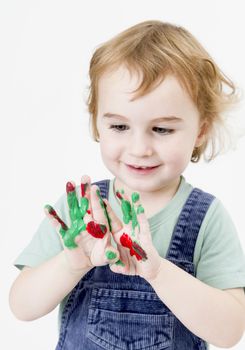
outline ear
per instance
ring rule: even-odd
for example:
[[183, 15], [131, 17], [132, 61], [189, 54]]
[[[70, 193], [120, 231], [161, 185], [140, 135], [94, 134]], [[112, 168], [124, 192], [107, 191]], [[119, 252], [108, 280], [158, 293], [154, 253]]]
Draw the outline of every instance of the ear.
[[200, 147], [204, 142], [207, 135], [208, 129], [208, 127], [207, 122], [205, 122], [203, 121], [200, 126], [199, 129], [199, 133], [196, 140], [195, 147]]

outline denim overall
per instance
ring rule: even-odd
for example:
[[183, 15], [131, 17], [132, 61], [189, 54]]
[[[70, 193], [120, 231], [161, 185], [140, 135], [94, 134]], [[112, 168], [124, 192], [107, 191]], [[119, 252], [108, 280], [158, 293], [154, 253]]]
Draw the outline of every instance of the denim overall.
[[[196, 336], [185, 327], [159, 298], [149, 283], [139, 276], [131, 276], [115, 273], [110, 270], [109, 265], [97, 267], [92, 269], [83, 277], [72, 291], [65, 306], [62, 316], [60, 334], [56, 350], [144, 350], [207, 350], [205, 342]], [[214, 197], [196, 188], [194, 188], [189, 196], [182, 210], [173, 234], [166, 258], [195, 277], [193, 258], [195, 245], [200, 227], [204, 217]], [[109, 179], [94, 183], [100, 187], [102, 197], [107, 198], [109, 189]]]

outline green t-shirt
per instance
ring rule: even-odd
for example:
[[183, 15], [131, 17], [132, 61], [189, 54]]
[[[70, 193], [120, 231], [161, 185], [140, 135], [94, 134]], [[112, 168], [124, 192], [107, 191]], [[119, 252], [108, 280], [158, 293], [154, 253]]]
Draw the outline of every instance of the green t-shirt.
[[[232, 220], [221, 202], [216, 198], [210, 206], [201, 226], [197, 240], [194, 253], [194, 261], [196, 277], [203, 282], [215, 288], [223, 289], [245, 287], [245, 259], [239, 238]], [[181, 211], [193, 187], [185, 181], [182, 176], [180, 185], [175, 195], [164, 208], [148, 219], [152, 236], [153, 243], [161, 257], [165, 257], [168, 249], [173, 231]], [[23, 250], [14, 263], [20, 269], [24, 266], [34, 267], [51, 258], [59, 253], [63, 249], [57, 233], [47, 218], [44, 218], [28, 246]], [[53, 207], [65, 222], [69, 225], [69, 217], [66, 199], [66, 194], [64, 194]], [[110, 180], [109, 195], [109, 201], [117, 216], [122, 220], [122, 215], [120, 206], [114, 195], [113, 188], [113, 183], [115, 179]], [[67, 299], [66, 297], [60, 305], [59, 316], [59, 324], [63, 308]]]

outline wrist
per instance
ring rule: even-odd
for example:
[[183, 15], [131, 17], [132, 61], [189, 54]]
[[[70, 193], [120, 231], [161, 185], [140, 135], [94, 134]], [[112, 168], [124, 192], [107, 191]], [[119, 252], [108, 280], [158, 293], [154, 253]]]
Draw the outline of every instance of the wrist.
[[94, 267], [90, 262], [90, 265], [88, 261], [84, 262], [84, 264], [79, 264], [79, 266], [72, 266], [72, 264], [70, 263], [65, 251], [63, 250], [61, 253], [61, 257], [64, 270], [66, 270], [68, 274], [80, 277], [84, 275], [90, 270]]
[[149, 278], [147, 278], [147, 282], [150, 284], [151, 284], [152, 287], [158, 283], [159, 277], [161, 272], [164, 267], [164, 264], [166, 259], [160, 257], [158, 268], [156, 268], [154, 275], [153, 275]]

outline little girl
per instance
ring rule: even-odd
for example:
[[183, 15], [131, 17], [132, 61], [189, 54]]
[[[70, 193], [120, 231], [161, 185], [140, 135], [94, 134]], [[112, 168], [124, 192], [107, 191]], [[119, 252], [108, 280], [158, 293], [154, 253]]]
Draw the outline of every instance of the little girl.
[[[182, 174], [190, 162], [198, 162], [211, 144], [211, 154], [205, 157], [210, 161], [219, 151], [215, 148], [217, 131], [223, 127], [223, 114], [234, 101], [235, 88], [232, 82], [222, 73], [213, 60], [196, 39], [184, 28], [158, 21], [147, 21], [133, 26], [99, 47], [91, 58], [90, 71], [91, 86], [88, 102], [94, 140], [99, 141], [102, 158], [105, 165], [114, 176], [112, 180], [103, 180], [93, 184], [88, 176], [83, 176], [81, 182], [81, 200], [79, 204], [74, 183], [67, 183], [68, 211], [65, 194], [55, 204], [55, 212], [50, 206], [46, 207], [48, 218], [44, 219], [30, 243], [15, 261], [15, 265], [22, 270], [10, 290], [10, 306], [17, 318], [24, 320], [33, 320], [47, 314], [59, 304], [59, 338], [56, 350], [104, 349], [155, 350], [165, 349], [200, 350], [207, 349], [208, 343], [227, 348], [234, 346], [242, 337], [245, 327], [245, 264], [244, 255], [232, 220], [220, 201], [212, 195], [189, 185]], [[130, 202], [131, 220], [125, 220], [121, 207], [123, 201]], [[138, 223], [134, 225], [132, 216], [134, 205], [137, 210]], [[131, 247], [127, 246], [121, 237], [127, 237]], [[74, 234], [74, 241], [69, 240], [69, 234]], [[136, 191], [140, 199], [134, 202]], [[55, 228], [49, 223], [49, 217], [53, 221]]]

